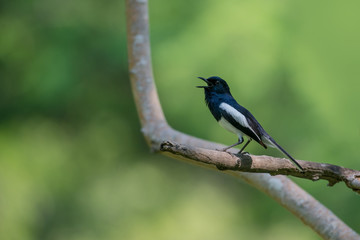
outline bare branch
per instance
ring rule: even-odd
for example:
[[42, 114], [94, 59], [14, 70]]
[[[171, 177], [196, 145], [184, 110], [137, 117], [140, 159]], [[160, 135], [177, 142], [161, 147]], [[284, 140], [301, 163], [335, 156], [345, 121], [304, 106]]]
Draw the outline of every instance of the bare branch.
[[[126, 0], [129, 67], [132, 89], [142, 126], [142, 131], [146, 139], [152, 150], [159, 151], [162, 143], [166, 141], [171, 141], [192, 146], [202, 147], [208, 149], [218, 149], [223, 147], [222, 145], [200, 139], [184, 134], [173, 129], [168, 125], [164, 116], [159, 100], [153, 78], [150, 51], [149, 33], [148, 24], [148, 9], [147, 0]], [[243, 180], [267, 194], [291, 212], [314, 230], [324, 239], [344, 239], [351, 240], [360, 239], [360, 236], [350, 228], [325, 207], [289, 179], [283, 176], [272, 176], [262, 173], [249, 173], [234, 171], [223, 171]], [[175, 155], [168, 152], [165, 153], [177, 159], [181, 159], [207, 167], [215, 168], [214, 166], [203, 162], [190, 160], [179, 155]], [[211, 157], [208, 161], [215, 161]]]
[[212, 150], [166, 141], [161, 144], [160, 151], [164, 151], [203, 163], [213, 165], [220, 170], [232, 170], [245, 172], [262, 173], [268, 173], [272, 175], [287, 175], [316, 181], [322, 179], [328, 181], [330, 186], [342, 181], [346, 183], [346, 185], [354, 191], [360, 193], [360, 171], [358, 171], [334, 165], [298, 160], [305, 171], [304, 173], [300, 172], [288, 159], [282, 158], [278, 158], [267, 156], [258, 156], [246, 154], [235, 154], [216, 150]]

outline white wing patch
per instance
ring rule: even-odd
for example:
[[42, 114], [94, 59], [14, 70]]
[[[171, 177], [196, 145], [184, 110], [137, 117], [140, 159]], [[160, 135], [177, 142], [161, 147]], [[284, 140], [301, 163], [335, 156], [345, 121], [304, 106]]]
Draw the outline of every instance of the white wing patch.
[[[219, 107], [230, 115], [241, 125], [246, 128], [250, 129], [258, 138], [259, 139], [261, 139], [254, 131], [250, 126], [245, 116], [237, 110], [228, 104], [223, 102], [224, 103], [221, 103]], [[219, 122], [219, 124], [229, 131], [239, 135], [239, 131], [241, 134], [241, 136], [244, 135], [242, 132], [230, 124], [227, 120], [222, 117]]]

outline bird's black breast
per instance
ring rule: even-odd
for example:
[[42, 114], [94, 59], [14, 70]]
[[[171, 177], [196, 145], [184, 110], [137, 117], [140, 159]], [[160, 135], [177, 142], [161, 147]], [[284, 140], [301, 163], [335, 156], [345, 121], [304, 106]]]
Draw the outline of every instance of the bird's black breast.
[[205, 90], [205, 101], [210, 111], [216, 120], [219, 121], [221, 118], [221, 113], [219, 107], [222, 101], [222, 97], [217, 95], [212, 92], [208, 91]]

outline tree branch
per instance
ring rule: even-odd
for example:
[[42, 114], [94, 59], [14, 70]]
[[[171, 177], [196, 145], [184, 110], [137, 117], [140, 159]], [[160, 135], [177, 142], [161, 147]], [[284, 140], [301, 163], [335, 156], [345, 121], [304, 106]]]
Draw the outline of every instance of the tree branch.
[[238, 154], [202, 148], [181, 144], [173, 143], [175, 142], [165, 141], [160, 145], [160, 151], [167, 152], [189, 159], [203, 163], [213, 165], [220, 170], [231, 170], [244, 172], [261, 173], [268, 173], [272, 175], [287, 175], [316, 181], [322, 179], [328, 181], [330, 186], [342, 181], [351, 189], [360, 194], [360, 172], [350, 169], [334, 165], [298, 160], [297, 159], [306, 172], [302, 173], [287, 159], [283, 158], [278, 158], [267, 156], [259, 156], [244, 154]]
[[[132, 89], [141, 123], [144, 136], [152, 150], [156, 151], [160, 151], [161, 144], [166, 141], [171, 141], [190, 146], [215, 150], [224, 147], [222, 145], [196, 138], [177, 131], [171, 128], [167, 123], [162, 110], [153, 79], [150, 51], [148, 20], [148, 9], [147, 0], [126, 0], [127, 26], [128, 49], [130, 77], [132, 85]], [[291, 212], [314, 230], [324, 239], [343, 239], [352, 240], [359, 239], [360, 236], [350, 228], [325, 207], [289, 179], [283, 176], [272, 176], [262, 173], [248, 173], [236, 171], [225, 171], [223, 172], [234, 176], [243, 180], [267, 194]], [[166, 152], [174, 158], [181, 159], [206, 167], [215, 168], [214, 165], [210, 165], [199, 161], [194, 161], [184, 157]], [[212, 157], [208, 160], [214, 161]]]

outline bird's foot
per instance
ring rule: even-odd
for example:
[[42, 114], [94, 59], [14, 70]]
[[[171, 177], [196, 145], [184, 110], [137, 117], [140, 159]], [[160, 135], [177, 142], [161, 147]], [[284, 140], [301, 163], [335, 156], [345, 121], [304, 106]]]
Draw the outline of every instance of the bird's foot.
[[226, 150], [229, 150], [229, 148], [222, 148], [224, 149], [220, 149], [219, 151], [227, 153], [230, 155], [235, 154]]

